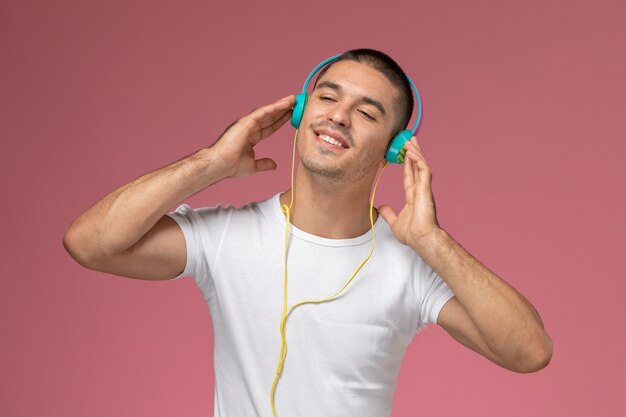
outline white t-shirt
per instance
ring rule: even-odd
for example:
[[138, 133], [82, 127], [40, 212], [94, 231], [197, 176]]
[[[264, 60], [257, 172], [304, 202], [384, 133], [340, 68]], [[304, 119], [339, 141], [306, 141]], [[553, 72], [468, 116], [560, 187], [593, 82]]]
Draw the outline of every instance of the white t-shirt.
[[[287, 354], [275, 394], [275, 404], [278, 417], [317, 417], [336, 416], [381, 417], [390, 416], [397, 378], [403, 355], [413, 336], [431, 322], [435, 323], [442, 306], [454, 295], [444, 281], [410, 248], [398, 242], [380, 215], [375, 223], [376, 243], [373, 255], [346, 289], [336, 299], [318, 304], [304, 304], [291, 311], [286, 322]], [[266, 200], [237, 208], [231, 206], [195, 209], [183, 204], [169, 215], [179, 224], [185, 236], [188, 262], [181, 276], [192, 276], [201, 290], [210, 310], [214, 331], [215, 417], [272, 417], [270, 395], [280, 354], [280, 321], [283, 309], [283, 258], [286, 219], [280, 209], [279, 193]], [[291, 226], [288, 260], [288, 308], [301, 300], [326, 298], [338, 292], [371, 250], [371, 230], [359, 237], [347, 239], [329, 239], [310, 234]]]

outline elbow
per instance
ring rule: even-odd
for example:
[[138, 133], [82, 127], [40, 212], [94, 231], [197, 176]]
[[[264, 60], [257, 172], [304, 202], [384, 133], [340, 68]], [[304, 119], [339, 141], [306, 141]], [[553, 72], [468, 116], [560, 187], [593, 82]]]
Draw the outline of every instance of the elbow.
[[90, 233], [77, 226], [76, 223], [72, 223], [66, 231], [63, 237], [63, 245], [65, 249], [72, 258], [81, 265], [92, 270], [97, 258], [96, 253], [92, 246], [93, 239], [90, 237]]
[[511, 370], [518, 373], [531, 373], [539, 371], [545, 368], [551, 362], [553, 351], [553, 344], [551, 338], [544, 332], [540, 339], [540, 340], [533, 344], [528, 344], [527, 346], [526, 353], [517, 361], [515, 365], [509, 368]]
[[541, 356], [539, 356], [536, 369], [532, 371], [534, 372], [538, 371], [546, 367], [550, 362], [552, 358], [553, 352], [553, 343], [550, 337], [544, 331], [544, 340], [542, 345]]

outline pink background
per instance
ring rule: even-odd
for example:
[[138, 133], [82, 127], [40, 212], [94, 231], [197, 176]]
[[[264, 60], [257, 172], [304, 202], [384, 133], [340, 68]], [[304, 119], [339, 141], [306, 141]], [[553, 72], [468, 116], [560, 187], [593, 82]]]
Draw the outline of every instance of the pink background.
[[[126, 279], [82, 269], [62, 248], [62, 236], [69, 222], [106, 193], [128, 181], [210, 144], [232, 120], [263, 104], [300, 90], [307, 73], [321, 60], [354, 47], [380, 48], [398, 61], [418, 85], [425, 104], [425, 119], [418, 139], [433, 170], [433, 187], [441, 225], [475, 256], [519, 290], [536, 306], [554, 342], [553, 362], [539, 373], [522, 375], [502, 369], [452, 340], [443, 330], [433, 325], [415, 338], [406, 355], [395, 397], [393, 416], [617, 416], [625, 413], [624, 272], [625, 195], [626, 7], [624, 1], [444, 1], [370, 2], [358, 1], [280, 2], [118, 1], [47, 1], [4, 0], [0, 5], [0, 110], [2, 211], [0, 305], [0, 416], [211, 416], [213, 409], [211, 317], [198, 289], [189, 277], [175, 282], [154, 282]], [[288, 187], [292, 127], [286, 126], [261, 146], [260, 154], [276, 158], [280, 169], [241, 180], [228, 180], [188, 200], [194, 207], [229, 202], [237, 205], [263, 198]], [[376, 204], [402, 205], [401, 169], [386, 169]]]

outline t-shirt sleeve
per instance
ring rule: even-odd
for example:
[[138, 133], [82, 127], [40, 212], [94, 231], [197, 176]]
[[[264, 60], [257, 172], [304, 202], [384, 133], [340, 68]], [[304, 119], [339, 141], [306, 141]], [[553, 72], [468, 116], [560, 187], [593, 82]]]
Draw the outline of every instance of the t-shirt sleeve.
[[417, 270], [417, 295], [420, 301], [420, 306], [418, 324], [416, 329], [416, 333], [421, 331], [430, 323], [437, 323], [437, 319], [440, 311], [448, 300], [455, 295], [446, 283], [428, 264], [418, 257], [416, 266]]
[[177, 222], [183, 233], [186, 245], [186, 262], [184, 270], [175, 279], [186, 277], [192, 277], [204, 292], [206, 297], [211, 297], [214, 290], [212, 274], [224, 234], [227, 229], [230, 216], [229, 215], [231, 206], [224, 207], [220, 206], [215, 207], [194, 209], [184, 203], [167, 215]]

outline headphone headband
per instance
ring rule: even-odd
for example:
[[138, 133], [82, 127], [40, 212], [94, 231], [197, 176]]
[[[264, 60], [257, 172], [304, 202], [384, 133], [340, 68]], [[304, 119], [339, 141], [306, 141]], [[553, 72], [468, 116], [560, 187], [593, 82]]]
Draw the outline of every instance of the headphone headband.
[[304, 84], [302, 91], [302, 93], [306, 93], [307, 88], [310, 81], [315, 74], [323, 67], [327, 64], [339, 58], [342, 55], [336, 55], [334, 56], [329, 58], [323, 61], [316, 66], [311, 72], [307, 78]]

